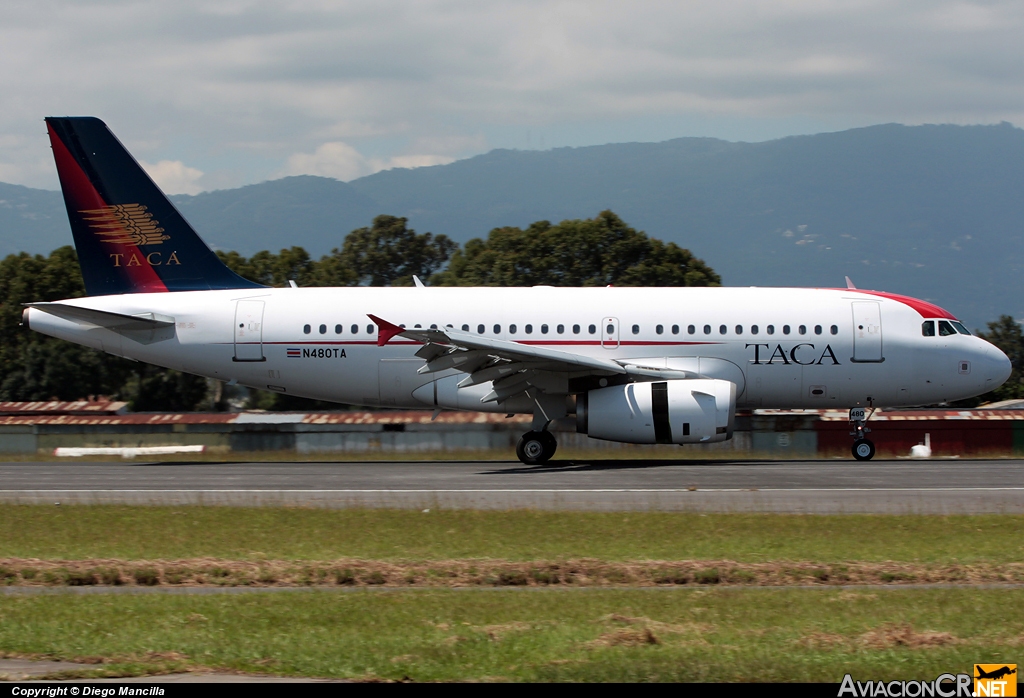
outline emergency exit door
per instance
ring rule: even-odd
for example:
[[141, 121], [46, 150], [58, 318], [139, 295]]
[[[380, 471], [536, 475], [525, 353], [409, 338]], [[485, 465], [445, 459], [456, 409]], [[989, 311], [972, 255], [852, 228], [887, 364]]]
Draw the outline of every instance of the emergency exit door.
[[262, 336], [264, 301], [246, 300], [237, 301], [234, 322], [234, 361], [243, 362], [258, 362], [266, 360], [263, 353]]
[[602, 319], [601, 332], [601, 345], [607, 349], [615, 349], [619, 347], [619, 322], [617, 318], [607, 317]]
[[853, 315], [854, 347], [853, 362], [880, 362], [884, 360], [883, 356], [882, 333], [879, 302], [852, 302]]

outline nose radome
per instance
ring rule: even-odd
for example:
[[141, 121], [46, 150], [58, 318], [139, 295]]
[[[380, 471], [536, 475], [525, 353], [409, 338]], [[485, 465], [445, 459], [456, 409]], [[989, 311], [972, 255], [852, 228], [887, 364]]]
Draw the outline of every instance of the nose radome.
[[1012, 365], [1009, 359], [1004, 352], [994, 345], [990, 345], [986, 353], [987, 362], [989, 367], [987, 378], [991, 378], [995, 384], [993, 389], [1006, 382], [1010, 376], [1012, 371]]

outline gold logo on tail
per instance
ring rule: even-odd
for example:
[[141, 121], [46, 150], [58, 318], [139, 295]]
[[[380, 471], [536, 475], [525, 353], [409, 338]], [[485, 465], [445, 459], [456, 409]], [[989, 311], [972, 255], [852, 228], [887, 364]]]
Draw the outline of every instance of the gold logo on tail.
[[137, 246], [144, 246], [161, 244], [171, 236], [161, 234], [165, 231], [148, 211], [146, 206], [138, 204], [122, 204], [91, 210], [83, 210], [79, 211], [92, 229], [105, 242], [116, 244], [133, 244]]

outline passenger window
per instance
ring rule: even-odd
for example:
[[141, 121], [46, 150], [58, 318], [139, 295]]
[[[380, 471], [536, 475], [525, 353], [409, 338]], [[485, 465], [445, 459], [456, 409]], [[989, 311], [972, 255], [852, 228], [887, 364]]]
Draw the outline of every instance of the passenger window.
[[736, 325], [735, 330], [736, 334], [738, 335], [742, 335], [743, 333], [743, 326], [741, 325]]
[[656, 325], [656, 334], [660, 335], [664, 333], [664, 329], [663, 325], [658, 324], [660, 325]]
[[784, 325], [782, 330], [784, 335], [789, 335], [791, 330], [790, 326], [788, 325]]
[[971, 336], [971, 334], [962, 323], [956, 322], [950, 322], [957, 330], [961, 334]]
[[632, 334], [636, 335], [639, 334], [640, 330], [640, 326], [635, 324], [634, 324], [631, 329], [632, 330]]
[[938, 323], [939, 336], [948, 336], [955, 335], [956, 331], [949, 322], [941, 319]]
[[319, 333], [323, 335], [324, 333], [325, 335], [327, 331], [327, 327], [325, 324], [321, 324], [319, 327]]
[[727, 332], [727, 326], [725, 325], [720, 325], [719, 330], [719, 331], [721, 335], [725, 335]]
[[532, 334], [533, 330], [533, 328], [532, 324], [526, 324], [524, 328], [525, 333], [528, 334]]
[[431, 324], [430, 327], [430, 329], [435, 330], [439, 329], [438, 328], [436, 324]]
[[340, 335], [342, 332], [342, 325], [338, 324], [336, 324], [334, 329], [335, 333]]
[[929, 337], [935, 336], [935, 328], [933, 320], [927, 320], [922, 323], [922, 336]]
[[688, 325], [687, 332], [691, 335], [695, 334], [695, 326], [693, 325]]
[[704, 334], [707, 335], [711, 334], [712, 329], [710, 325], [704, 325], [703, 330]]
[[673, 335], [675, 335], [679, 334], [679, 325], [673, 325], [671, 329]]
[[493, 326], [494, 335], [495, 333], [496, 335], [501, 333], [501, 327], [498, 323]]
[[[358, 326], [356, 325], [352, 325], [352, 333], [355, 334], [358, 332]], [[414, 329], [420, 329], [422, 328], [421, 324], [416, 323], [418, 324], [414, 324]]]
[[592, 335], [596, 334], [596, 325], [592, 324], [591, 323], [588, 327], [588, 333]]
[[374, 325], [370, 324], [369, 323], [366, 327], [367, 331], [367, 334], [373, 334], [374, 329]]
[[830, 332], [833, 336], [838, 334], [838, 326], [834, 325], [833, 324], [830, 328]]
[[517, 325], [515, 324], [510, 324], [509, 327], [509, 333], [512, 334], [516, 334], [517, 330]]
[[822, 328], [819, 324], [814, 327], [814, 331], [815, 335], [821, 335], [822, 333]]
[[565, 329], [564, 325], [560, 324], [556, 326], [556, 330], [558, 334], [563, 334], [565, 330]]
[[750, 329], [750, 330], [753, 335], [757, 335], [759, 332], [759, 326], [757, 325], [752, 325]]
[[576, 324], [574, 324], [572, 328], [573, 335], [574, 334], [579, 334], [581, 330], [581, 329], [580, 325]]
[[766, 332], [769, 336], [774, 334], [774, 325], [769, 325], [767, 326], [766, 327]]
[[468, 324], [463, 324], [461, 329], [465, 332], [468, 332], [469, 330], [470, 329]]
[[614, 334], [614, 325], [612, 324], [608, 324], [606, 328], [606, 332], [610, 335]]
[[311, 332], [311, 327], [309, 324], [305, 324], [307, 325], [304, 325], [303, 330], [304, 334], [310, 334]]
[[801, 335], [805, 335], [807, 331], [807, 329], [805, 325], [800, 325], [798, 329], [799, 334]]
[[485, 326], [482, 324], [478, 324], [477, 329], [477, 333], [482, 335], [485, 331]]
[[541, 327], [541, 333], [543, 334], [547, 334], [549, 330], [549, 328], [547, 324], [542, 324]]

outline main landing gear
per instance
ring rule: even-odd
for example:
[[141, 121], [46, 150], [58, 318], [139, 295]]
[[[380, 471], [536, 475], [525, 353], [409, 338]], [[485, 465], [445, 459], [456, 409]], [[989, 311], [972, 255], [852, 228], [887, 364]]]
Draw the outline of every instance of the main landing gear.
[[534, 430], [523, 435], [517, 444], [516, 451], [518, 457], [524, 464], [535, 465], [547, 462], [554, 454], [557, 448], [557, 441], [551, 433], [545, 430]]
[[516, 446], [517, 457], [525, 464], [530, 465], [543, 464], [552, 458], [557, 448], [557, 440], [546, 428], [555, 420], [565, 417], [567, 413], [566, 396], [562, 394], [548, 394], [531, 387], [525, 393], [534, 403], [532, 430], [523, 435]]
[[863, 461], [870, 460], [875, 454], [875, 446], [871, 440], [865, 438], [865, 434], [872, 431], [866, 427], [865, 408], [851, 408], [849, 419], [854, 430], [849, 433], [856, 438], [852, 446], [852, 454], [856, 460]]

